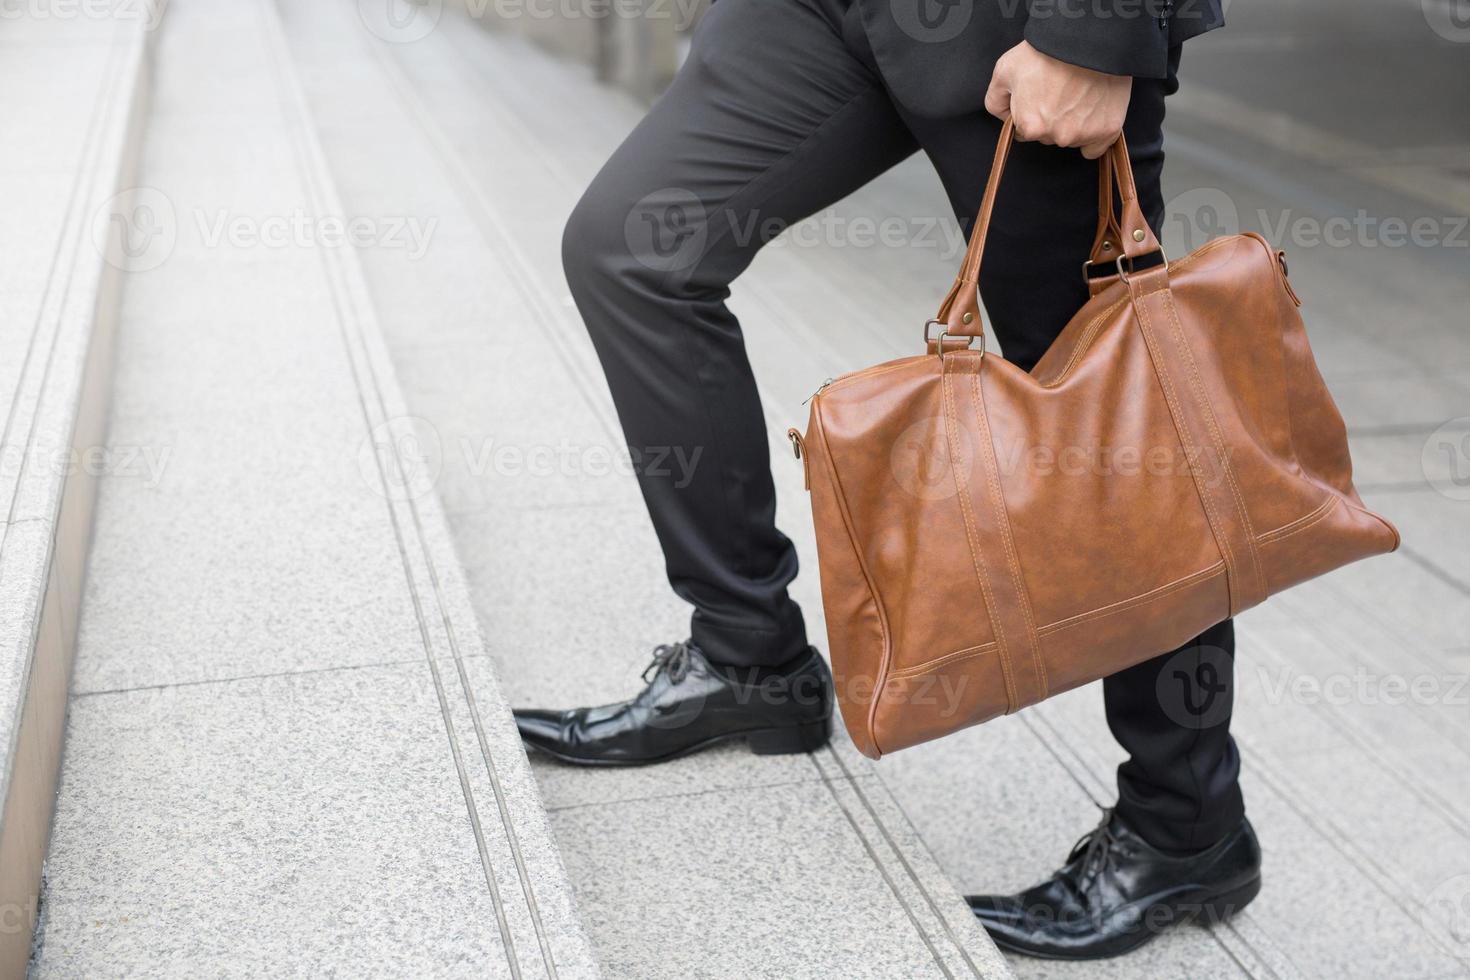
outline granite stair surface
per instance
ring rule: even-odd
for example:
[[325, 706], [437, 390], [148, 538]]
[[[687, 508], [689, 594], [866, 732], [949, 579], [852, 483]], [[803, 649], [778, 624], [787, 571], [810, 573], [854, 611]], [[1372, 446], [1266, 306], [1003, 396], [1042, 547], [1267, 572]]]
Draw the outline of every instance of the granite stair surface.
[[[153, 48], [152, 105], [138, 118], [142, 159], [110, 214], [160, 232], [99, 266], [123, 272], [106, 446], [152, 464], [103, 470], [76, 634], [65, 748], [31, 970], [39, 976], [216, 975], [743, 977], [1398, 977], [1436, 980], [1470, 973], [1458, 900], [1470, 894], [1470, 714], [1457, 683], [1470, 674], [1470, 522], [1433, 440], [1470, 434], [1470, 282], [1454, 249], [1287, 248], [1317, 357], [1348, 421], [1360, 489], [1405, 533], [1402, 551], [1290, 591], [1242, 617], [1236, 719], [1248, 808], [1266, 849], [1265, 889], [1253, 905], [1227, 923], [1178, 929], [1125, 959], [1075, 965], [1000, 956], [959, 896], [1026, 886], [1052, 869], [1110, 801], [1118, 758], [1095, 686], [873, 764], [843, 734], [812, 755], [758, 758], [736, 745], [647, 769], [587, 771], [523, 755], [507, 706], [602, 703], [630, 695], [654, 644], [683, 638], [689, 612], [671, 593], [599, 367], [559, 270], [560, 229], [582, 189], [645, 109], [577, 68], [470, 16], [486, 5], [343, 0], [171, 0], [165, 17], [120, 42], [129, 58]], [[964, 248], [932, 170], [916, 157], [767, 248], [733, 290], [766, 411], [783, 525], [807, 566], [794, 587], [815, 638], [824, 637], [808, 499], [783, 434], [822, 379], [912, 352]], [[1169, 123], [1169, 254], [1185, 254], [1227, 204], [1238, 222], [1367, 211], [1409, 219], [1464, 205], [1467, 181], [1430, 152], [1391, 154], [1347, 137], [1366, 125], [1291, 94], [1267, 105], [1253, 85], [1286, 70], [1265, 58], [1278, 38], [1320, 48], [1327, 0], [1234, 10], [1229, 38], [1195, 42]], [[1436, 681], [1435, 698], [1313, 697], [1300, 691], [1358, 677]], [[1414, 58], [1446, 80], [1449, 51], [1422, 54], [1387, 7], [1371, 15], [1385, 65]], [[46, 552], [47, 524], [10, 520], [0, 558], [0, 584], [25, 541]], [[1412, 144], [1470, 145], [1470, 132], [1417, 132], [1407, 115], [1377, 122]], [[43, 562], [27, 586], [33, 624], [50, 571]], [[0, 356], [0, 384], [38, 386]], [[57, 132], [87, 133], [77, 106]]]
[[[648, 532], [627, 479], [466, 478], [464, 441], [482, 435], [528, 448], [569, 438], [608, 448], [616, 431], [584, 337], [548, 357], [547, 326], [571, 326], [561, 282], [528, 276], [559, 236], [560, 219], [511, 187], [520, 174], [474, 177], [507, 135], [476, 116], [473, 92], [449, 102], [423, 78], [466, 83], [462, 59], [439, 65], [433, 44], [483, 40], [448, 32], [402, 50], [368, 31], [355, 5], [175, 0], [157, 34], [156, 86], [136, 188], [166, 232], [126, 261], [108, 446], [141, 448], [154, 470], [103, 476], [71, 691], [65, 757], [32, 970], [36, 975], [338, 973], [358, 975], [1005, 976], [1009, 972], [892, 799], [849, 746], [778, 760], [717, 751], [675, 767], [601, 777], [529, 765], [514, 735], [499, 677], [516, 673], [514, 696], [603, 697], [634, 680], [651, 641], [666, 639], [679, 614], [649, 576], [589, 594], [588, 616], [574, 622], [559, 606], [587, 554], [634, 545], [648, 569]], [[330, 219], [371, 226], [350, 248], [330, 237]], [[601, 541], [568, 522], [596, 520]], [[569, 409], [557, 389], [583, 392]]]
[[102, 445], [121, 253], [116, 219], [134, 206], [130, 188], [147, 94], [153, 18], [147, 4], [126, 9], [96, 7], [62, 17], [45, 5], [18, 5], [0, 18], [0, 183], [4, 196], [0, 267], [0, 802], [0, 976], [23, 974], [41, 907], [42, 869], [51, 829], [80, 599], [98, 473], [123, 464]]
[[108, 446], [146, 449], [159, 464], [150, 472], [109, 472], [101, 482], [72, 682], [65, 754], [32, 971], [37, 977], [343, 975], [591, 978], [599, 973], [473, 611], [443, 514], [412, 449], [414, 437], [354, 251], [340, 240], [343, 209], [274, 6], [266, 0], [173, 0], [157, 36], [155, 88], [137, 180], [157, 233], [127, 255]]

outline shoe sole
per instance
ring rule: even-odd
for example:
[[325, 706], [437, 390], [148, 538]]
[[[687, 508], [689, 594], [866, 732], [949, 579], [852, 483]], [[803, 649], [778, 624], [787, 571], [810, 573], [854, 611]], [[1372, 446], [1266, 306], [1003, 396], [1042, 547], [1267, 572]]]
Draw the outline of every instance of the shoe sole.
[[528, 740], [523, 743], [529, 748], [568, 764], [587, 767], [634, 767], [659, 764], [676, 760], [722, 743], [744, 739], [754, 755], [781, 755], [809, 753], [821, 748], [829, 742], [831, 733], [831, 717], [819, 721], [777, 728], [759, 729], [722, 734], [685, 747], [676, 752], [650, 759], [595, 759], [568, 755]]
[[990, 935], [996, 946], [1006, 951], [1041, 959], [1080, 961], [1107, 959], [1131, 953], [1174, 927], [1194, 922], [1204, 925], [1214, 925], [1225, 921], [1245, 908], [1259, 893], [1262, 879], [1258, 875], [1249, 881], [1232, 889], [1203, 897], [1165, 903], [1171, 910], [1171, 921], [1163, 928], [1142, 928], [1124, 944], [1104, 952], [1075, 954], [1034, 949], [1015, 944], [1000, 936]]

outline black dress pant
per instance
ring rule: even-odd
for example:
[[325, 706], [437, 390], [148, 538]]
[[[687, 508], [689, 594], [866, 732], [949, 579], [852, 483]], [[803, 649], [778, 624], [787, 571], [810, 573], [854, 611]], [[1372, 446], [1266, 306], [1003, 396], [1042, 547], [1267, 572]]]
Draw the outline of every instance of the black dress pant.
[[[600, 172], [568, 221], [563, 245], [566, 276], [606, 373], [675, 592], [693, 606], [691, 637], [715, 662], [739, 666], [778, 665], [800, 653], [807, 643], [802, 615], [786, 590], [798, 571], [794, 547], [775, 525], [767, 430], [739, 324], [726, 305], [730, 284], [778, 232], [841, 199], [921, 148], [936, 167], [956, 217], [967, 229], [977, 209], [1001, 124], [988, 114], [939, 119], [916, 116], [895, 104], [877, 71], [855, 12], [845, 0], [717, 0], [696, 29], [689, 59], [673, 83]], [[1183, 650], [1124, 671], [1104, 684], [1109, 723], [1131, 758], [1119, 771], [1121, 814], [1155, 845], [1183, 851], [1210, 844], [1239, 822], [1238, 755], [1217, 707], [1228, 700], [1232, 636], [1228, 621]], [[1005, 357], [1029, 370], [1088, 296], [1079, 273], [1095, 232], [1097, 165], [1074, 150], [1018, 143], [1002, 184], [981, 275], [982, 298]], [[1173, 78], [1135, 81], [1126, 129], [1145, 215], [1157, 228], [1163, 213], [1161, 189], [1163, 100]], [[1196, 688], [1207, 663], [1211, 717], [1189, 713], [1202, 701], [1174, 693], [1181, 671]]]

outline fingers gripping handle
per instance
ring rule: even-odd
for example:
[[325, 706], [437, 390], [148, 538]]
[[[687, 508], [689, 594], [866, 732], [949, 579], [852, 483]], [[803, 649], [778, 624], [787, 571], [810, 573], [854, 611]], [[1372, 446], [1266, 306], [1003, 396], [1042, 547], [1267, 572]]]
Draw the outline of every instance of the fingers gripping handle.
[[[1124, 137], [1120, 134], [1108, 153], [1100, 161], [1099, 200], [1099, 233], [1094, 243], [1094, 258], [1116, 258], [1118, 253], [1133, 259], [1159, 250], [1159, 243], [1142, 215]], [[961, 270], [940, 308], [936, 320], [944, 326], [944, 332], [953, 336], [970, 337], [982, 335], [983, 327], [978, 288], [981, 262], [998, 188], [1014, 138], [1013, 123], [1007, 118], [1002, 127], [986, 186]], [[1122, 207], [1115, 226], [1112, 211], [1113, 185], [1115, 181]], [[1104, 242], [1111, 242], [1118, 251], [1110, 255], [1101, 249]]]

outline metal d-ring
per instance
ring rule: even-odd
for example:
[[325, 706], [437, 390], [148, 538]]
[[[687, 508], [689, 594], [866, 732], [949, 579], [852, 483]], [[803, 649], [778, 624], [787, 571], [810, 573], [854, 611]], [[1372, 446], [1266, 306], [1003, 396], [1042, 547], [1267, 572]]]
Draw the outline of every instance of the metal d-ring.
[[[1126, 284], [1129, 282], [1128, 276], [1124, 272], [1122, 263], [1127, 256], [1124, 254], [1117, 257], [1115, 264], [1120, 281]], [[1167, 269], [1169, 261], [1164, 249], [1161, 244], [1157, 250], [1162, 259], [1163, 266]], [[1129, 272], [1131, 273], [1134, 262], [1130, 257], [1129, 262]]]
[[[930, 328], [935, 325], [945, 326], [941, 320], [931, 319], [925, 322], [924, 331], [924, 338], [926, 347], [931, 343], [936, 343], [936, 352], [942, 361], [944, 354], [944, 342], [946, 338], [962, 336], [949, 334], [942, 328], [937, 338], [931, 336]], [[983, 330], [981, 334], [964, 337], [969, 342], [966, 349], [974, 349], [970, 346], [978, 336], [980, 343], [979, 354], [983, 357], [986, 352], [985, 340]]]

